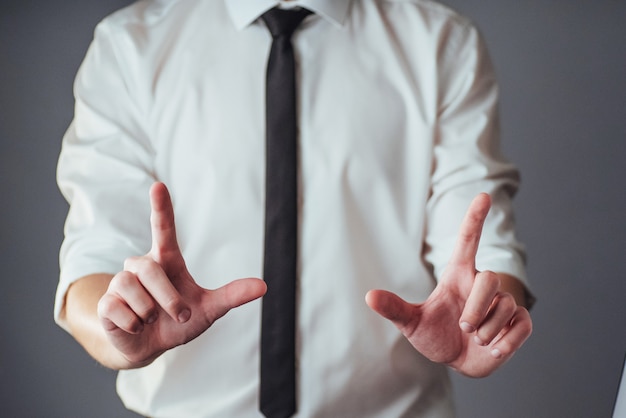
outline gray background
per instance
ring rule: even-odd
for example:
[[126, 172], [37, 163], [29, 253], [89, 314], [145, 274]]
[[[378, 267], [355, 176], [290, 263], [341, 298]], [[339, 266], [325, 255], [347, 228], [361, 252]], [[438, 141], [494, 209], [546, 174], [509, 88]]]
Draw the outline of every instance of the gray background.
[[[624, 188], [626, 147], [626, 2], [619, 0], [524, 0], [450, 0], [446, 2], [474, 19], [483, 30], [494, 58], [502, 88], [503, 138], [505, 151], [522, 169], [524, 182], [516, 203], [520, 233], [530, 252], [529, 271], [539, 302], [533, 312], [535, 328], [533, 337], [508, 365], [491, 377], [480, 381], [455, 377], [460, 417], [609, 417], [626, 347], [626, 294], [624, 252], [626, 240], [626, 193]], [[72, 116], [71, 83], [92, 35], [94, 25], [108, 13], [130, 2], [118, 0], [66, 0], [53, 2], [40, 0], [2, 0], [0, 8], [0, 268], [0, 415], [11, 417], [115, 417], [134, 416], [123, 409], [114, 392], [114, 374], [95, 364], [70, 337], [52, 323], [52, 311], [57, 272], [57, 252], [61, 239], [66, 206], [55, 186], [55, 166], [62, 135]]]

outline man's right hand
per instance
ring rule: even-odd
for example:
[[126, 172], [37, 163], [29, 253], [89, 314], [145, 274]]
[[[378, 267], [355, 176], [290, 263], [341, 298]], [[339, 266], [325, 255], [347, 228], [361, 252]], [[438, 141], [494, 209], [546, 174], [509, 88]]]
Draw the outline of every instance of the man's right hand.
[[190, 341], [204, 332], [217, 320], [231, 309], [263, 296], [267, 290], [263, 280], [253, 278], [236, 280], [214, 290], [204, 289], [195, 282], [187, 269], [176, 238], [173, 208], [167, 188], [163, 183], [155, 183], [150, 190], [152, 242], [152, 247], [148, 254], [126, 260], [124, 270], [111, 278], [106, 290], [97, 303], [97, 315], [108, 340], [115, 352], [107, 354], [105, 363], [115, 368], [137, 368], [149, 364], [167, 350]]

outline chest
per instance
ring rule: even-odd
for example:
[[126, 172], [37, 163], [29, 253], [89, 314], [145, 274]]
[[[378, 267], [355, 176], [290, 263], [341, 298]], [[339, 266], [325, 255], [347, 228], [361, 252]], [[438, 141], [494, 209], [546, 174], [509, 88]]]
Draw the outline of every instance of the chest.
[[[401, 168], [408, 158], [418, 161], [429, 155], [434, 139], [437, 103], [437, 79], [433, 48], [425, 43], [411, 42], [412, 35], [399, 40], [393, 31], [383, 26], [361, 32], [331, 30], [323, 25], [310, 25], [295, 34], [292, 41], [296, 52], [297, 106], [301, 167], [304, 176], [339, 173], [349, 168], [358, 170], [359, 174], [396, 178], [405, 174]], [[252, 177], [262, 177], [264, 172], [265, 140], [265, 71], [271, 38], [263, 26], [254, 25], [243, 31], [213, 33], [210, 28], [190, 34], [181, 33], [171, 48], [162, 47], [160, 54], [153, 54], [151, 66], [154, 70], [147, 86], [151, 135], [157, 154], [157, 167], [166, 175], [176, 172], [193, 177], [211, 175], [226, 177], [247, 171]]]

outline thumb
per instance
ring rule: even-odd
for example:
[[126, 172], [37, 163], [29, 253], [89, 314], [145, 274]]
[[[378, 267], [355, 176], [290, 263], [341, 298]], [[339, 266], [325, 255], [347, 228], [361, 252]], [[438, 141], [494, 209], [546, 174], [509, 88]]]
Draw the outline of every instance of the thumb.
[[391, 321], [400, 329], [404, 328], [409, 322], [415, 322], [419, 315], [419, 307], [407, 302], [394, 293], [383, 290], [371, 290], [366, 295], [365, 299], [368, 306], [373, 310], [382, 316]]
[[217, 289], [209, 291], [207, 295], [209, 300], [205, 301], [204, 305], [208, 312], [209, 320], [212, 322], [224, 316], [229, 310], [259, 298], [265, 294], [267, 290], [266, 284], [263, 280], [256, 278], [246, 278], [233, 281]]

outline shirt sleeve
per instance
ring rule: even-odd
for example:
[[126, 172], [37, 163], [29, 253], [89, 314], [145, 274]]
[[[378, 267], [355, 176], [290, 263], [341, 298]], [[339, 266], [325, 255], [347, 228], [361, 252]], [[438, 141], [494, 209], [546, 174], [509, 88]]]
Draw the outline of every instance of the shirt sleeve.
[[450, 258], [462, 219], [472, 199], [482, 191], [491, 195], [493, 206], [485, 222], [476, 261], [477, 270], [489, 270], [512, 275], [527, 283], [524, 246], [516, 239], [512, 206], [512, 199], [518, 188], [520, 179], [517, 169], [501, 155], [499, 144], [498, 109], [498, 90], [493, 68], [484, 43], [478, 31], [469, 22], [451, 28], [442, 39], [439, 51], [439, 105], [437, 133], [433, 156], [434, 162], [427, 208], [425, 258], [432, 266], [436, 277], [440, 277]]
[[121, 270], [126, 257], [147, 253], [150, 241], [148, 189], [154, 181], [153, 166], [153, 151], [143, 126], [144, 112], [135, 90], [138, 83], [133, 82], [133, 60], [124, 56], [117, 46], [114, 31], [107, 27], [105, 21], [96, 28], [94, 39], [78, 72], [74, 85], [75, 115], [64, 137], [57, 169], [57, 179], [60, 190], [69, 203], [69, 210], [64, 230], [65, 237], [60, 250], [60, 276], [54, 308], [55, 319], [59, 324], [59, 317], [69, 285], [80, 277], [96, 273], [116, 273]]

